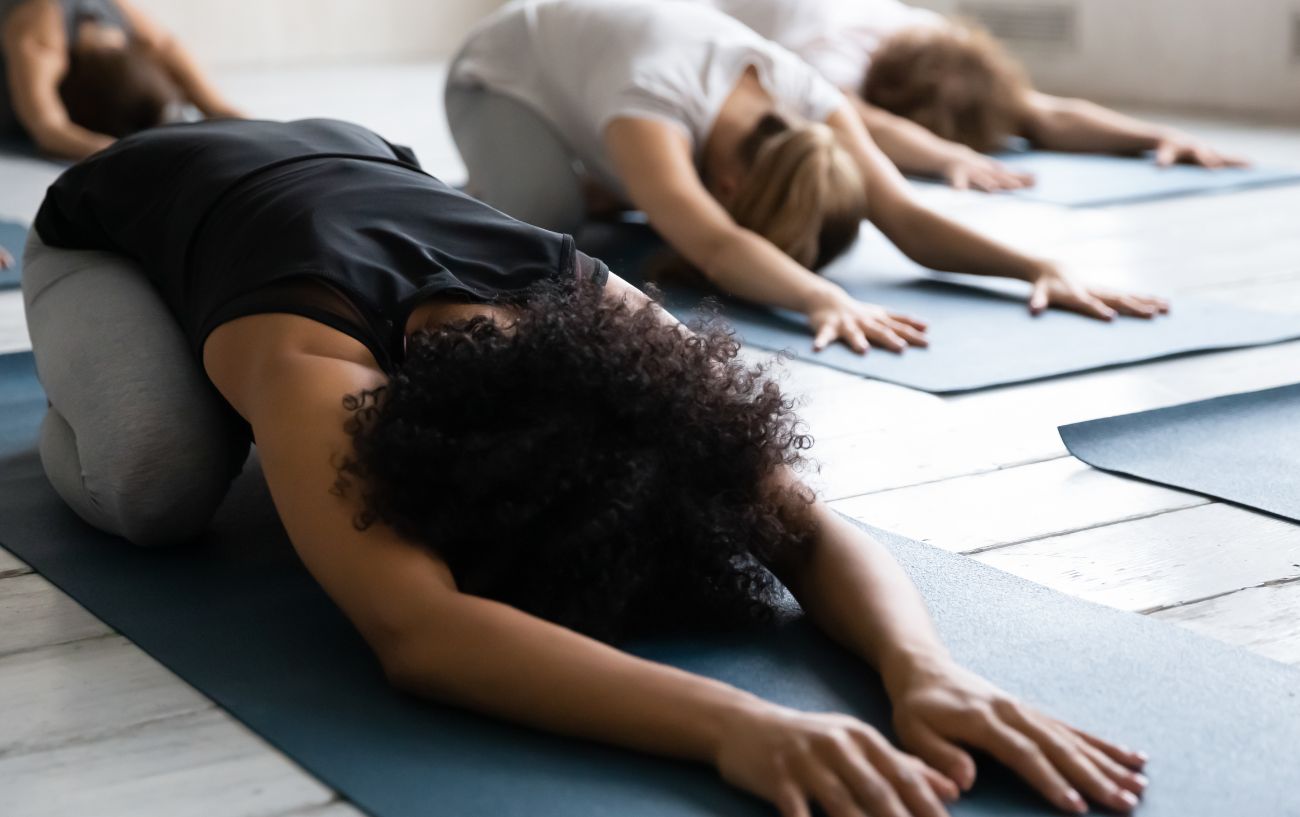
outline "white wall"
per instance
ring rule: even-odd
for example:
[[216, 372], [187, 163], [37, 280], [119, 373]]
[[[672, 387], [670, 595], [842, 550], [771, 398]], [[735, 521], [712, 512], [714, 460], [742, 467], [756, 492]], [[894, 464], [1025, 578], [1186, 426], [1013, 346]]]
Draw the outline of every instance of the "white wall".
[[210, 67], [276, 66], [345, 61], [405, 61], [450, 56], [472, 23], [499, 5], [502, 0], [135, 0], [138, 5], [156, 17], [178, 36]]
[[[1050, 92], [1086, 96], [1108, 102], [1241, 113], [1300, 120], [1300, 61], [1293, 57], [1300, 0], [910, 0], [948, 13], [984, 4], [1005, 7], [1074, 6], [1077, 24], [1075, 45], [1070, 49], [1016, 49], [1039, 85]], [[136, 0], [181, 36], [206, 63], [215, 67], [276, 66], [330, 62], [427, 60], [450, 55], [473, 22], [499, 5], [502, 0]]]
[[1073, 50], [1018, 49], [1020, 55], [1041, 87], [1052, 92], [1085, 96], [1113, 102], [1261, 115], [1300, 121], [1300, 61], [1294, 55], [1300, 33], [1300, 0], [915, 0], [919, 4], [950, 12], [983, 4], [1024, 7], [1074, 5], [1077, 17], [1076, 41]]

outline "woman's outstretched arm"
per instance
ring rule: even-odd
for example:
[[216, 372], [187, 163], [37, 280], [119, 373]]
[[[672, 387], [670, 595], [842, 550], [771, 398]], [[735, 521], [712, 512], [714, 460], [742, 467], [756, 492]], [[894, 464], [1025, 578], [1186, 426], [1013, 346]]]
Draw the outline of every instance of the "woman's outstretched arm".
[[118, 4], [132, 27], [134, 37], [168, 73], [190, 102], [208, 118], [241, 118], [243, 114], [229, 102], [191, 54], [179, 40], [154, 20], [126, 0], [118, 0]]
[[807, 613], [832, 637], [878, 668], [894, 706], [894, 725], [902, 745], [967, 790], [974, 782], [976, 767], [968, 749], [981, 749], [1011, 768], [1056, 806], [1072, 814], [1086, 811], [1084, 799], [1124, 812], [1132, 811], [1147, 782], [1138, 772], [1146, 758], [1076, 730], [1021, 703], [953, 661], [934, 630], [924, 602], [900, 566], [882, 545], [820, 502], [813, 508], [819, 533], [810, 556], [798, 565], [774, 566]]
[[940, 178], [957, 189], [974, 189], [988, 192], [1023, 188], [1034, 184], [1032, 175], [1015, 171], [992, 158], [961, 144], [940, 137], [919, 124], [866, 102], [851, 89], [843, 89], [845, 96], [858, 114], [870, 135], [890, 161], [904, 172]]
[[729, 685], [633, 656], [500, 603], [459, 592], [446, 563], [379, 524], [359, 532], [352, 523], [359, 505], [333, 492], [337, 460], [351, 450], [342, 396], [381, 384], [373, 368], [323, 352], [268, 356], [253, 376], [262, 389], [245, 394], [236, 407], [253, 425], [266, 477], [282, 520], [303, 562], [372, 646], [391, 682], [411, 692], [545, 730], [714, 765], [728, 782], [774, 804], [785, 817], [808, 817], [813, 802], [835, 817], [943, 817], [940, 796], [956, 797], [956, 786], [914, 758], [895, 749], [878, 732], [849, 717], [803, 713], [777, 706]]
[[1054, 263], [1021, 252], [967, 228], [915, 202], [906, 180], [879, 150], [848, 103], [826, 120], [857, 162], [865, 178], [868, 192], [868, 218], [909, 258], [932, 269], [1020, 279], [1031, 284], [1030, 309], [1037, 314], [1052, 305], [1108, 321], [1119, 314], [1148, 318], [1167, 310], [1169, 305], [1161, 299], [1089, 288], [1070, 280]]
[[1247, 165], [1246, 160], [1222, 154], [1186, 134], [1124, 115], [1086, 100], [1053, 96], [1033, 91], [1029, 97], [1029, 108], [1023, 127], [1023, 135], [1039, 147], [1063, 151], [1129, 153], [1154, 150], [1156, 162], [1163, 166], [1181, 162], [1216, 168]]
[[652, 224], [679, 253], [720, 289], [739, 298], [766, 305], [787, 308], [807, 315], [813, 331], [815, 349], [840, 339], [860, 353], [873, 344], [901, 352], [908, 345], [925, 345], [924, 324], [874, 305], [859, 303], [838, 286], [798, 264], [764, 237], [738, 225], [703, 185], [692, 161], [690, 144], [681, 132], [658, 120], [624, 117], [609, 124], [605, 141], [632, 203], [645, 212]]

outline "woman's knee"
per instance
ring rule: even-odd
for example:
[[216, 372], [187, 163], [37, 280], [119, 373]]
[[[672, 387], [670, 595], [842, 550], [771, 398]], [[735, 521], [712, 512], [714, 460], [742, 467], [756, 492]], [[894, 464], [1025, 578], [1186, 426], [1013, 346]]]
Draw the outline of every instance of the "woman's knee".
[[41, 458], [48, 477], [55, 490], [82, 519], [92, 525], [143, 547], [159, 547], [185, 543], [201, 535], [219, 508], [248, 447], [226, 439], [189, 439], [161, 433], [149, 439], [128, 440], [110, 457], [86, 457], [78, 445], [77, 433], [53, 407], [42, 426]]

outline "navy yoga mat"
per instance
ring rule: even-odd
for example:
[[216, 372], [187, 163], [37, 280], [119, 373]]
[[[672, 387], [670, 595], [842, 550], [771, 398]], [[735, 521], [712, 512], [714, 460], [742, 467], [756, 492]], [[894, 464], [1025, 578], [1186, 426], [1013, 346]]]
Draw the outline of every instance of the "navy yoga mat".
[[[27, 354], [0, 359], [0, 544], [366, 812], [380, 817], [438, 814], [462, 817], [757, 817], [775, 812], [721, 784], [711, 769], [560, 738], [415, 700], [390, 689], [361, 639], [306, 573], [288, 545], [255, 467], [241, 477], [206, 540], [173, 549], [140, 550], [86, 526], [61, 504], [43, 477], [31, 444], [44, 406]], [[879, 531], [926, 595], [944, 637], [961, 661], [1022, 696], [1079, 725], [1151, 752], [1152, 784], [1142, 817], [1198, 817], [1223, 814], [1300, 815], [1293, 747], [1300, 741], [1300, 672], [1205, 639], [1164, 623], [1084, 603], [959, 557]], [[648, 640], [630, 646], [638, 654], [717, 677], [793, 707], [849, 712], [887, 729], [887, 704], [873, 672], [796, 619], [754, 632]], [[954, 817], [1015, 817], [1056, 813], [988, 760], [973, 792], [951, 810]]]
[[1156, 165], [1152, 157], [1131, 157], [1039, 151], [998, 153], [997, 158], [1014, 169], [1035, 174], [1036, 183], [1032, 187], [1010, 193], [1014, 197], [1072, 207], [1090, 207], [1126, 204], [1187, 195], [1229, 192], [1258, 187], [1300, 182], [1300, 168], [1257, 166], [1214, 170], [1190, 165], [1177, 165], [1163, 168]]
[[[859, 299], [927, 320], [930, 347], [897, 354], [878, 349], [859, 356], [840, 343], [814, 354], [810, 332], [802, 316], [727, 300], [721, 312], [745, 344], [788, 353], [801, 360], [934, 393], [956, 393], [1187, 354], [1271, 343], [1300, 337], [1300, 316], [1263, 312], [1179, 296], [1170, 315], [1151, 320], [1119, 319], [1109, 323], [1058, 310], [1031, 317], [1024, 303], [1028, 293], [1002, 282], [972, 282], [973, 276], [918, 275], [918, 268], [895, 258], [878, 245], [883, 239], [868, 232], [847, 255], [835, 261], [825, 272]], [[643, 281], [646, 266], [662, 248], [646, 226], [624, 224], [590, 226], [580, 237], [583, 250], [606, 261], [615, 272], [635, 282]], [[684, 287], [665, 287], [666, 306], [683, 321], [697, 317], [701, 291]]]
[[1069, 425], [1059, 428], [1062, 439], [1073, 455], [1096, 468], [1186, 490], [1300, 521], [1300, 383]]
[[21, 273], [22, 256], [26, 242], [28, 230], [27, 226], [15, 222], [5, 221], [0, 221], [0, 246], [6, 249], [13, 256], [14, 262], [9, 268], [0, 270], [0, 290], [11, 289], [19, 286]]

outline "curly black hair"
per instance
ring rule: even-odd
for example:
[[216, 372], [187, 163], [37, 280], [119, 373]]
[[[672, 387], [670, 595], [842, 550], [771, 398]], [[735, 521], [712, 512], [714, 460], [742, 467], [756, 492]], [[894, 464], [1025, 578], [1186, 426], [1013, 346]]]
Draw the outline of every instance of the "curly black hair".
[[770, 567], [802, 558], [814, 533], [808, 492], [772, 478], [779, 465], [797, 466], [810, 442], [787, 399], [764, 369], [737, 361], [738, 343], [714, 318], [688, 330], [665, 324], [654, 305], [611, 304], [595, 285], [550, 285], [534, 290], [505, 326], [481, 316], [411, 337], [406, 359], [385, 387], [346, 398], [354, 455], [340, 466], [340, 491], [359, 481], [363, 508], [357, 526], [382, 522], [446, 559], [462, 591], [498, 600], [607, 642], [650, 632], [734, 626], [770, 619], [784, 594]]

